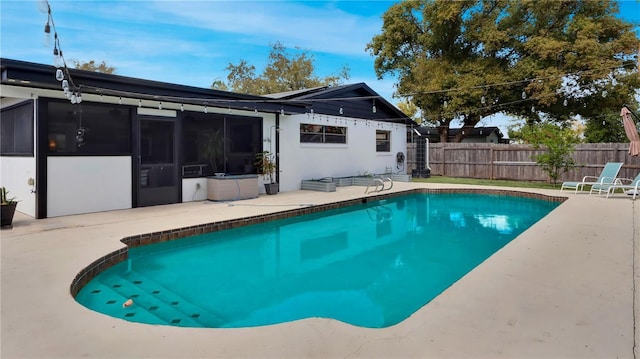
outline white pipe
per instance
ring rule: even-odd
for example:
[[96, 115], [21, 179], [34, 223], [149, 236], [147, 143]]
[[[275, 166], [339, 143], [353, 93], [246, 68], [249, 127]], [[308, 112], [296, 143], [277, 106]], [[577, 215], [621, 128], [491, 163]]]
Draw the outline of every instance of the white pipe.
[[426, 144], [426, 166], [429, 171], [431, 171], [431, 169], [429, 165], [429, 143], [430, 145], [429, 138], [427, 137], [425, 138]]

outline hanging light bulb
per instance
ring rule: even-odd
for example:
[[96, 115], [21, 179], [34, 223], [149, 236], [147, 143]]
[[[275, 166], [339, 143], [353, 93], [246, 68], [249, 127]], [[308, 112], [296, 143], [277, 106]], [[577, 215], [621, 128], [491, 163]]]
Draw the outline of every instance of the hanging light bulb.
[[162, 110], [162, 102], [159, 102], [158, 108], [160, 109], [158, 110]]
[[64, 79], [64, 75], [62, 70], [58, 68], [56, 71], [56, 78], [58, 81], [62, 81]]
[[72, 93], [70, 100], [72, 104], [76, 104], [77, 102], [77, 97], [75, 93]]
[[568, 104], [568, 100], [565, 98], [563, 102], [563, 106], [566, 107]]
[[280, 113], [282, 115], [284, 115], [285, 114], [283, 106], [281, 106]]
[[611, 85], [612, 84], [613, 86], [617, 86], [618, 83], [616, 78], [615, 75], [612, 79]]
[[606, 122], [604, 119], [602, 122], [603, 126], [607, 125], [606, 124]]
[[608, 94], [607, 90], [603, 90], [601, 94], [604, 99]]
[[523, 90], [521, 95], [522, 99], [526, 99], [527, 95], [525, 91]]
[[138, 107], [142, 107], [142, 101], [143, 100], [139, 99]]
[[[64, 64], [65, 66], [64, 60], [62, 56], [62, 51], [55, 48], [54, 49], [54, 57], [53, 62], [54, 60], [54, 66], [57, 68], [61, 68], [65, 67]], [[57, 55], [56, 53], [57, 51]]]
[[78, 92], [76, 97], [76, 101], [77, 103], [81, 103], [82, 101], [81, 93]]
[[49, 10], [49, 6], [47, 0], [42, 0], [38, 1], [38, 10], [42, 13], [47, 13]]
[[180, 107], [180, 111], [183, 112], [184, 112], [184, 105], [181, 103]]
[[61, 84], [64, 91], [64, 89], [67, 89], [68, 91], [69, 87], [68, 80], [63, 79]]
[[254, 107], [254, 113], [257, 114], [258, 112], [257, 107]]
[[207, 105], [205, 103], [204, 109], [204, 113], [208, 113]]
[[531, 112], [534, 113], [535, 112], [535, 108], [532, 104], [531, 108]]
[[342, 115], [344, 114], [344, 111], [342, 106], [340, 106], [339, 110], [339, 114]]
[[446, 100], [444, 100], [443, 107], [446, 108], [447, 108], [448, 104], [448, 101]]
[[484, 105], [486, 104], [486, 99], [484, 95], [481, 97], [481, 104]]
[[52, 41], [51, 40], [51, 29], [49, 21], [49, 19], [47, 19], [47, 23], [45, 25], [44, 29], [44, 33], [45, 33], [43, 41], [43, 45], [47, 47], [51, 45]]
[[119, 102], [118, 100], [119, 105], [122, 105], [122, 97], [119, 97]]
[[377, 112], [377, 109], [375, 103], [375, 99], [373, 99], [372, 112], [375, 113]]

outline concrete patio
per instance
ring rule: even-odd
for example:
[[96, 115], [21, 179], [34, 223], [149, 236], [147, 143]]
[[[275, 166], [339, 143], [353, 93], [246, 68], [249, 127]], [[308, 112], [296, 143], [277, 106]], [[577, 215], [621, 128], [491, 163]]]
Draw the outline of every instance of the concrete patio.
[[[635, 325], [639, 322], [640, 303], [636, 291], [640, 284], [640, 202], [621, 194], [607, 200], [603, 196], [544, 190], [521, 190], [552, 195], [566, 195], [568, 200], [406, 320], [397, 325], [381, 329], [366, 329], [327, 319], [308, 319], [265, 327], [234, 329], [209, 329], [143, 325], [108, 317], [85, 308], [74, 301], [69, 292], [71, 282], [78, 272], [96, 259], [123, 246], [118, 240], [126, 236], [290, 209], [309, 204], [320, 204], [363, 196], [364, 187], [340, 187], [334, 192], [298, 191], [227, 203], [198, 202], [35, 220], [18, 213], [12, 229], [1, 230], [1, 358], [236, 358], [413, 358], [638, 358], [640, 337]], [[396, 183], [392, 192], [418, 187], [443, 188], [457, 187], [437, 184]]]

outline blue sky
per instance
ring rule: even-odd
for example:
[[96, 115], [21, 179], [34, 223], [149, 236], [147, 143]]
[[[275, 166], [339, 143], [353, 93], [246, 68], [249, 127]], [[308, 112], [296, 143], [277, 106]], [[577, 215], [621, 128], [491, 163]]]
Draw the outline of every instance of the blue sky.
[[[207, 88], [217, 79], [226, 80], [226, 66], [244, 59], [255, 66], [259, 74], [266, 63], [271, 43], [278, 41], [291, 50], [297, 47], [309, 50], [316, 60], [317, 75], [322, 76], [337, 74], [344, 65], [350, 67], [350, 83], [364, 82], [392, 103], [399, 101], [391, 97], [394, 87], [394, 78], [377, 79], [373, 67], [374, 59], [365, 50], [366, 44], [381, 31], [381, 16], [395, 1], [265, 1], [89, 1], [61, 1], [51, 0], [50, 5], [64, 55], [68, 62], [73, 59], [83, 62], [91, 60], [104, 61], [115, 68], [119, 75]], [[39, 1], [22, 1], [0, 0], [0, 57], [53, 65], [52, 45], [44, 46], [44, 27], [47, 15], [39, 11]], [[620, 4], [621, 16], [635, 24], [640, 35], [640, 2], [636, 0], [621, 0]], [[506, 132], [506, 119], [483, 120], [482, 125], [498, 125]]]

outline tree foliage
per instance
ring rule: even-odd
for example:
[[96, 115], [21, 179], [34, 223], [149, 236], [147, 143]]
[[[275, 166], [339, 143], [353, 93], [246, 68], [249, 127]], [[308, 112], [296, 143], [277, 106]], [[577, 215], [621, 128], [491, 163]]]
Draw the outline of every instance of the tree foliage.
[[115, 73], [116, 68], [108, 65], [103, 61], [98, 65], [95, 60], [91, 60], [87, 62], [82, 63], [77, 60], [72, 60], [73, 67], [77, 69], [103, 73], [111, 74]]
[[290, 53], [281, 43], [277, 42], [272, 47], [268, 59], [268, 63], [261, 75], [256, 75], [256, 68], [245, 60], [241, 60], [236, 64], [231, 63], [225, 68], [228, 72], [226, 83], [220, 80], [214, 81], [211, 87], [215, 89], [228, 90], [236, 92], [258, 95], [291, 91], [322, 86], [333, 86], [342, 84], [343, 80], [349, 80], [349, 68], [345, 66], [335, 75], [320, 77], [315, 74], [315, 57], [306, 50], [296, 49], [295, 53]]
[[576, 132], [570, 128], [559, 125], [551, 122], [546, 121], [538, 124], [529, 124], [523, 127], [518, 131], [511, 133], [514, 138], [530, 144], [536, 149], [544, 149], [543, 153], [531, 157], [548, 175], [554, 186], [561, 174], [566, 172], [577, 164], [571, 156], [575, 148], [575, 145], [581, 141]]
[[384, 13], [382, 32], [374, 37], [366, 48], [375, 58], [375, 70], [379, 78], [389, 74], [398, 76], [397, 96], [406, 97], [416, 104], [427, 121], [440, 123], [441, 141], [446, 142], [451, 121], [462, 121], [464, 131], [459, 131], [458, 141], [485, 116], [501, 113], [523, 119], [529, 124], [550, 119], [563, 123], [578, 115], [586, 120], [610, 112], [618, 112], [624, 103], [633, 103], [640, 81], [635, 63], [640, 42], [631, 25], [615, 16], [618, 12], [617, 1], [559, 0], [412, 0], [394, 4]]

